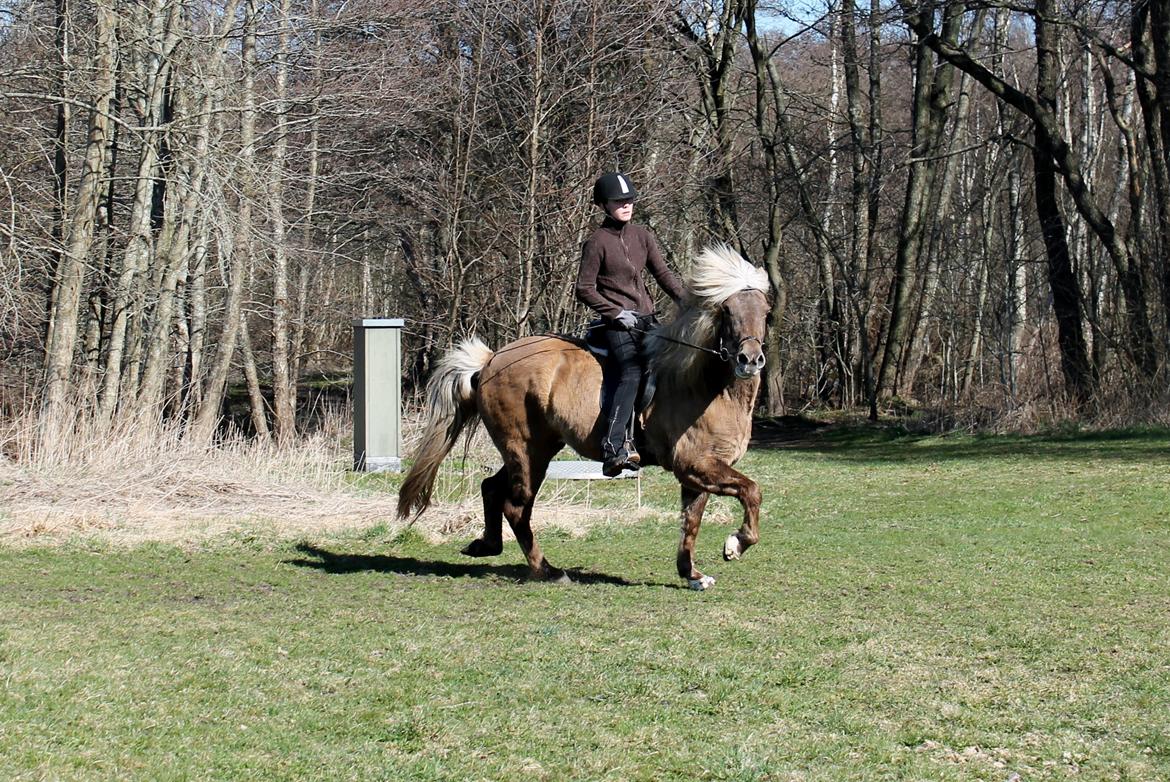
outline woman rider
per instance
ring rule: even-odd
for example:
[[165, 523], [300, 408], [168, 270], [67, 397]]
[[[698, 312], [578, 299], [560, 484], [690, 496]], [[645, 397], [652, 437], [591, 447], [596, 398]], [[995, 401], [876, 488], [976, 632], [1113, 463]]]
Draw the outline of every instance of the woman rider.
[[641, 273], [648, 268], [660, 287], [677, 303], [685, 292], [678, 278], [666, 265], [653, 234], [649, 229], [631, 223], [637, 191], [624, 173], [610, 172], [598, 178], [593, 187], [593, 202], [606, 213], [603, 222], [584, 244], [575, 290], [577, 298], [601, 315], [611, 368], [617, 380], [607, 418], [606, 440], [603, 444], [603, 474], [612, 477], [627, 468], [637, 470], [640, 466], [640, 458], [628, 434], [643, 367], [639, 349], [643, 324], [652, 323], [655, 307]]

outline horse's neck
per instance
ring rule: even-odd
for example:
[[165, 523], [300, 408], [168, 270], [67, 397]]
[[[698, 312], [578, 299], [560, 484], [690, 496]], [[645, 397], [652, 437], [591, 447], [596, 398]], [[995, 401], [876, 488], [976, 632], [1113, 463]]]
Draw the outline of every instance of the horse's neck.
[[733, 379], [727, 387], [728, 396], [734, 401], [746, 409], [749, 414], [754, 407], [760, 384], [761, 376], [757, 375], [749, 379]]
[[753, 407], [759, 385], [759, 377], [747, 380], [737, 379], [729, 365], [722, 360], [714, 357], [704, 357], [702, 371], [695, 373], [697, 380], [671, 375], [668, 379], [659, 374], [658, 390], [655, 395], [658, 402], [669, 406], [680, 400], [698, 400], [702, 402], [709, 402], [721, 396], [726, 397], [732, 404], [746, 409], [748, 415]]
[[725, 395], [730, 403], [737, 410], [737, 416], [751, 418], [760, 385], [760, 376], [757, 375], [749, 379], [739, 379], [729, 372], [730, 379], [724, 386], [721, 393]]

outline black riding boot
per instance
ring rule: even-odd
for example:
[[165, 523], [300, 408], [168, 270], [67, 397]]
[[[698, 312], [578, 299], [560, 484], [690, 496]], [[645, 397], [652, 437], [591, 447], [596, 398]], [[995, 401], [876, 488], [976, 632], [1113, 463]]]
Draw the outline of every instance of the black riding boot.
[[642, 371], [637, 342], [632, 333], [616, 329], [607, 329], [606, 336], [609, 348], [610, 369], [617, 382], [607, 414], [607, 426], [606, 439], [602, 447], [604, 461], [602, 471], [607, 476], [612, 477], [621, 473], [623, 469], [640, 469], [640, 458], [632, 442], [631, 429], [632, 417]]

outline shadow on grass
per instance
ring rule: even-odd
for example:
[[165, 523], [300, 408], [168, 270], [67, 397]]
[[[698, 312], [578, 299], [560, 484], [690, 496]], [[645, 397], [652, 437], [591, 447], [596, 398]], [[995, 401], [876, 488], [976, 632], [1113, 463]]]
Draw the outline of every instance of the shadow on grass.
[[[424, 560], [411, 557], [388, 555], [342, 554], [303, 543], [296, 547], [301, 553], [313, 558], [285, 560], [285, 564], [316, 569], [327, 573], [340, 575], [370, 571], [408, 576], [427, 577], [498, 579], [516, 582], [529, 580], [529, 571], [526, 565], [499, 565], [480, 563], [456, 563], [439, 560]], [[670, 583], [638, 582], [597, 572], [566, 569], [573, 582], [585, 585], [602, 584], [616, 586], [647, 586], [681, 588], [679, 584]]]
[[1027, 435], [924, 434], [909, 431], [897, 424], [847, 425], [830, 425], [793, 416], [754, 421], [751, 448], [815, 453], [839, 460], [907, 463], [1006, 457], [1023, 457], [1041, 459], [1110, 459], [1119, 461], [1154, 462], [1170, 461], [1170, 431], [1162, 429], [1143, 429]]

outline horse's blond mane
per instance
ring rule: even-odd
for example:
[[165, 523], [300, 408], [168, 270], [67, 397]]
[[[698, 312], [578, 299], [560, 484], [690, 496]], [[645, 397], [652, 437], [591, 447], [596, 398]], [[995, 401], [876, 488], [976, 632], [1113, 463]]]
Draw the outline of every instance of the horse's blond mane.
[[657, 332], [668, 339], [648, 339], [648, 350], [653, 367], [660, 376], [672, 376], [685, 383], [695, 379], [701, 371], [708, 355], [678, 341], [711, 348], [716, 338], [719, 326], [719, 307], [733, 295], [747, 289], [769, 290], [769, 281], [765, 271], [750, 264], [728, 244], [717, 244], [706, 248], [698, 255], [687, 280], [688, 292], [675, 319]]

